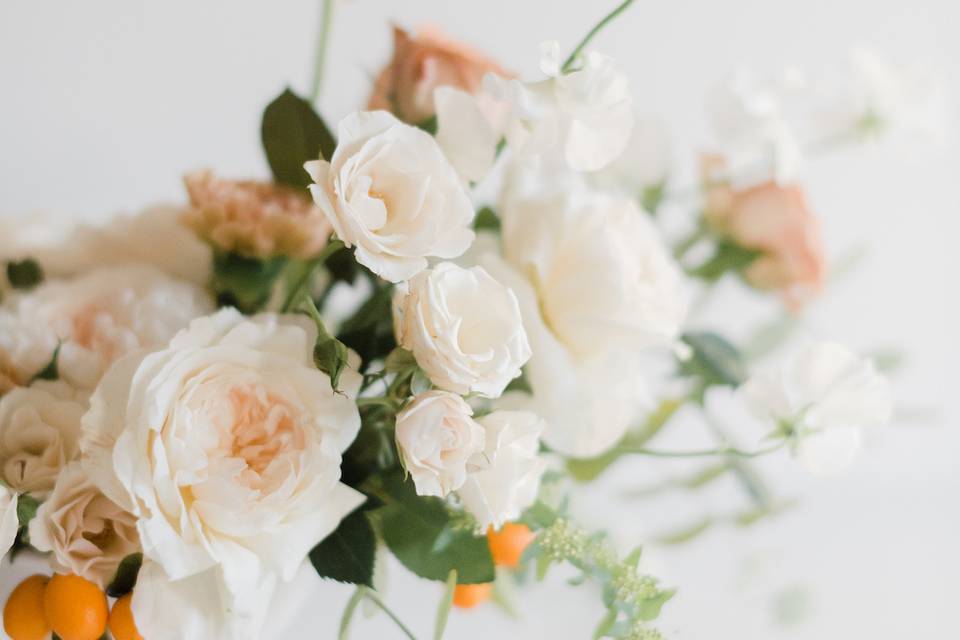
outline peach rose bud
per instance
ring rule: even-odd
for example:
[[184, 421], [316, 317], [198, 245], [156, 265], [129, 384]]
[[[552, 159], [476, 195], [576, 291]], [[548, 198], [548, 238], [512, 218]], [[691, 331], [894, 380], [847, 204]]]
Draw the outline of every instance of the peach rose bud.
[[400, 119], [411, 124], [422, 123], [435, 115], [433, 90], [441, 86], [452, 86], [472, 94], [479, 92], [483, 77], [490, 72], [506, 77], [510, 76], [498, 64], [478, 51], [458, 42], [448, 39], [434, 28], [421, 28], [416, 37], [412, 37], [400, 27], [394, 27], [394, 57], [377, 77], [367, 109], [390, 111]]
[[279, 256], [309, 258], [316, 255], [326, 246], [332, 229], [322, 212], [303, 194], [292, 188], [268, 182], [245, 180], [241, 181], [218, 178], [209, 169], [186, 175], [184, 179], [191, 205], [181, 218], [182, 222], [204, 240], [216, 248], [246, 256], [264, 259]]

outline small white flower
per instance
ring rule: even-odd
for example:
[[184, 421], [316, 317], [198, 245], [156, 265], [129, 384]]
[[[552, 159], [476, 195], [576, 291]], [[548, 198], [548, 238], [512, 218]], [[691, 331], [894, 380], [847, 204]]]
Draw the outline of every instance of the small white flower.
[[15, 540], [19, 526], [19, 522], [17, 513], [18, 499], [18, 495], [3, 485], [0, 485], [0, 562], [12, 546]]
[[397, 445], [405, 468], [415, 482], [417, 495], [442, 497], [461, 487], [466, 480], [468, 468], [475, 468], [475, 455], [483, 452], [485, 444], [483, 428], [472, 418], [472, 409], [460, 396], [444, 391], [429, 391], [417, 395], [406, 408], [397, 415], [395, 432]]
[[498, 529], [506, 522], [517, 519], [523, 511], [535, 502], [546, 463], [539, 455], [540, 444], [539, 437], [546, 425], [536, 414], [525, 411], [495, 411], [477, 420], [485, 430], [486, 445], [484, 455], [490, 466], [471, 473], [458, 493], [465, 506], [475, 517], [480, 527], [485, 530], [491, 526]]
[[637, 116], [630, 138], [623, 152], [616, 159], [603, 169], [590, 175], [591, 183], [602, 189], [612, 189], [633, 197], [641, 196], [645, 189], [657, 187], [665, 182], [670, 170], [670, 144], [669, 133], [664, 122], [658, 118], [650, 116]]
[[432, 136], [417, 128], [404, 124], [385, 111], [354, 112], [342, 120], [338, 128], [338, 145], [330, 162], [321, 160], [309, 162], [304, 166], [315, 182], [310, 189], [316, 203], [331, 222], [338, 238], [348, 246], [356, 246], [355, 259], [392, 283], [406, 280], [428, 266], [427, 257], [452, 258], [460, 256], [469, 246], [475, 236], [469, 226], [475, 212], [457, 174]]
[[121, 508], [102, 494], [86, 475], [79, 462], [74, 461], [62, 469], [52, 492], [40, 506], [29, 526], [30, 544], [40, 551], [52, 553], [50, 559], [52, 568], [57, 572], [80, 575], [104, 588], [112, 579], [121, 560], [128, 555], [140, 550], [134, 516]]
[[212, 303], [207, 293], [197, 286], [173, 279], [157, 269], [146, 265], [127, 265], [95, 269], [72, 279], [47, 281], [34, 290], [14, 296], [0, 310], [0, 363], [6, 362], [20, 385], [26, 384], [48, 364], [59, 343], [58, 370], [61, 378], [78, 388], [92, 389], [111, 363], [133, 349], [160, 349], [192, 319], [212, 311]]
[[[135, 515], [145, 557], [159, 564], [171, 581], [179, 581], [213, 571], [221, 608], [242, 619], [247, 598], [274, 577], [290, 579], [313, 546], [336, 529], [341, 519], [363, 502], [363, 495], [340, 482], [341, 456], [361, 428], [355, 399], [360, 383], [355, 353], [340, 379], [340, 392], [335, 392], [328, 376], [316, 369], [312, 356], [317, 330], [305, 317], [267, 314], [247, 319], [231, 308], [194, 321], [161, 351], [126, 355], [110, 369], [91, 399], [91, 410], [84, 416], [81, 443], [84, 467], [105, 495]], [[259, 628], [250, 628], [243, 637], [258, 637]]]
[[601, 169], [621, 154], [629, 138], [633, 124], [633, 101], [627, 77], [616, 68], [612, 59], [597, 52], [588, 52], [581, 58], [581, 67], [561, 75], [557, 46], [542, 47], [541, 69], [550, 77], [543, 81], [527, 83], [490, 74], [484, 78], [484, 89], [491, 97], [510, 106], [510, 114], [504, 131], [510, 146], [522, 156], [549, 163], [554, 157], [562, 159], [570, 169], [577, 171], [595, 171]]
[[800, 462], [813, 473], [828, 474], [840, 470], [850, 463], [860, 446], [860, 431], [862, 427], [885, 424], [889, 419], [892, 411], [891, 392], [887, 379], [876, 371], [871, 361], [859, 357], [844, 346], [829, 342], [814, 344], [795, 354], [781, 370], [754, 375], [741, 389], [745, 400], [756, 416], [767, 421], [789, 425], [797, 437], [795, 452]]
[[465, 269], [451, 263], [441, 263], [435, 268], [419, 273], [410, 281], [399, 286], [393, 303], [394, 323], [398, 343], [413, 352], [418, 363], [437, 387], [463, 395], [473, 392], [492, 398], [499, 397], [510, 381], [520, 375], [521, 368], [531, 356], [516, 297], [512, 291], [495, 280], [481, 266]]
[[81, 419], [87, 408], [86, 398], [61, 381], [51, 382], [41, 380], [28, 387], [19, 387], [0, 398], [0, 474], [5, 485], [23, 493], [29, 493], [42, 497], [52, 490], [62, 467], [79, 456], [79, 440]]

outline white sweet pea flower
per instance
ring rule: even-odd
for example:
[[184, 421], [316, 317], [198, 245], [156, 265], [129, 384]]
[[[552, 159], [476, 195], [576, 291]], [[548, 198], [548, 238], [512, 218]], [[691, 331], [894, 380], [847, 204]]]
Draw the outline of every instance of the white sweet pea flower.
[[633, 123], [633, 101], [627, 77], [617, 70], [612, 59], [597, 52], [588, 52], [582, 58], [580, 67], [568, 73], [560, 73], [559, 48], [552, 43], [541, 47], [541, 70], [549, 77], [544, 81], [526, 83], [489, 73], [484, 79], [484, 91], [494, 99], [509, 105], [510, 111], [504, 129], [508, 144], [522, 156], [548, 162], [554, 157], [562, 158], [568, 167], [576, 171], [597, 171], [620, 155], [628, 141]]
[[412, 351], [419, 365], [438, 388], [464, 395], [474, 392], [490, 398], [499, 397], [510, 381], [520, 375], [522, 367], [530, 357], [530, 349], [524, 329], [517, 300], [513, 292], [490, 276], [482, 267], [463, 268], [451, 263], [442, 263], [432, 269], [421, 272], [408, 282], [398, 286], [393, 305], [394, 324], [398, 344]]
[[742, 386], [743, 398], [757, 417], [786, 427], [796, 438], [795, 453], [800, 463], [814, 473], [829, 474], [841, 470], [849, 464], [860, 447], [862, 427], [885, 424], [889, 419], [892, 409], [890, 388], [887, 379], [876, 371], [871, 361], [859, 357], [844, 346], [829, 342], [814, 344], [795, 354], [781, 370], [755, 375]]
[[506, 522], [519, 518], [522, 512], [536, 501], [541, 478], [546, 468], [546, 461], [539, 456], [540, 443], [539, 438], [546, 425], [536, 414], [525, 411], [495, 411], [477, 420], [485, 431], [486, 446], [483, 454], [490, 466], [471, 473], [464, 484], [457, 492], [468, 511], [474, 515], [480, 527], [485, 530], [491, 526], [498, 529]]
[[18, 495], [3, 485], [0, 485], [0, 562], [12, 546], [16, 538], [19, 525], [18, 514], [17, 516]]
[[41, 552], [51, 552], [50, 563], [54, 571], [81, 576], [105, 588], [113, 578], [123, 557], [140, 550], [134, 516], [104, 496], [90, 480], [78, 461], [74, 461], [62, 469], [52, 492], [40, 506], [29, 525], [30, 544]]
[[106, 496], [135, 515], [145, 557], [157, 563], [171, 581], [194, 580], [209, 584], [205, 574], [213, 571], [220, 612], [230, 612], [231, 619], [222, 624], [244, 628], [238, 638], [260, 638], [248, 602], [275, 576], [289, 580], [313, 546], [337, 528], [339, 521], [363, 502], [363, 495], [340, 482], [341, 455], [359, 432], [360, 416], [354, 400], [361, 381], [353, 354], [335, 392], [327, 375], [315, 368], [312, 355], [317, 329], [303, 317], [266, 314], [247, 319], [231, 308], [193, 322], [162, 350], [147, 355], [135, 352], [121, 359], [110, 369], [91, 399], [91, 410], [84, 416], [81, 446], [85, 470]]
[[63, 467], [69, 462], [79, 457], [79, 442], [81, 419], [87, 409], [86, 394], [79, 394], [64, 382], [39, 380], [29, 387], [19, 387], [0, 398], [0, 475], [6, 485], [22, 493], [29, 493], [42, 497], [52, 490]]
[[465, 182], [478, 182], [487, 176], [494, 164], [508, 113], [508, 105], [500, 103], [483, 93], [474, 94], [449, 86], [441, 86], [434, 91], [434, 98], [437, 121], [436, 141], [452, 165]]
[[348, 246], [356, 246], [355, 256], [358, 261], [385, 279], [394, 282], [405, 281], [428, 266], [427, 257], [452, 258], [462, 255], [475, 237], [470, 227], [474, 210], [457, 174], [432, 136], [417, 128], [404, 124], [385, 111], [354, 112], [342, 120], [338, 128], [338, 145], [330, 162], [321, 160], [309, 162], [304, 166], [316, 184], [309, 186], [314, 200], [330, 221], [338, 238]]
[[603, 169], [590, 175], [590, 183], [601, 189], [616, 190], [634, 197], [641, 196], [645, 190], [657, 187], [665, 183], [669, 173], [671, 155], [669, 134], [665, 124], [659, 117], [638, 115], [624, 151], [612, 162]]
[[533, 354], [525, 369], [533, 395], [513, 394], [499, 406], [533, 411], [549, 424], [542, 438], [552, 449], [573, 457], [595, 457], [616, 443], [638, 413], [642, 392], [639, 365], [643, 350], [654, 345], [670, 345], [677, 337], [686, 309], [681, 275], [649, 219], [630, 198], [568, 189], [530, 196], [511, 192], [502, 204], [505, 262], [492, 255], [483, 258], [484, 267], [516, 293]]
[[213, 305], [208, 294], [198, 286], [173, 279], [154, 267], [132, 265], [95, 269], [72, 279], [46, 281], [34, 290], [12, 296], [0, 310], [0, 361], [19, 385], [25, 385], [49, 363], [58, 346], [58, 371], [62, 379], [79, 388], [91, 390], [112, 362], [132, 350], [161, 348], [193, 318], [211, 312]]
[[413, 479], [418, 495], [443, 497], [462, 486], [466, 479], [468, 470], [477, 466], [475, 456], [483, 451], [485, 444], [483, 428], [472, 418], [473, 410], [460, 396], [444, 391], [427, 391], [416, 396], [406, 408], [397, 415], [395, 432], [397, 445], [404, 467]]

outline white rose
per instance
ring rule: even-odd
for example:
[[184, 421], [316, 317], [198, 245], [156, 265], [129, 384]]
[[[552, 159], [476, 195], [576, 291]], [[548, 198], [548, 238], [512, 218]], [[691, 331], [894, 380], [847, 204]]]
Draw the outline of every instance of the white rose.
[[498, 529], [506, 522], [519, 518], [522, 512], [536, 501], [541, 478], [546, 468], [546, 462], [539, 456], [540, 444], [539, 437], [545, 426], [544, 422], [533, 413], [522, 411], [495, 411], [477, 420], [485, 430], [485, 448], [484, 455], [490, 466], [471, 473], [458, 493], [465, 506], [475, 517], [480, 527], [485, 530], [491, 526]]
[[[350, 367], [342, 373], [339, 392], [335, 392], [328, 377], [314, 367], [312, 356], [317, 330], [305, 317], [267, 315], [247, 319], [231, 308], [194, 321], [163, 350], [147, 355], [133, 353], [111, 367], [91, 399], [91, 410], [84, 416], [81, 443], [85, 468], [106, 495], [136, 515], [144, 555], [159, 564], [170, 580], [177, 581], [214, 571], [224, 610], [232, 611], [231, 626], [251, 615], [241, 605], [271, 575], [289, 579], [314, 545], [335, 530], [341, 519], [363, 502], [363, 495], [340, 482], [341, 455], [359, 432], [360, 418], [354, 399], [362, 378]], [[258, 638], [258, 629], [246, 623], [242, 637]]]
[[52, 489], [64, 464], [79, 457], [80, 420], [86, 409], [86, 399], [63, 382], [51, 382], [39, 380], [29, 387], [17, 388], [0, 398], [0, 472], [3, 482], [17, 491], [43, 496]]
[[15, 541], [19, 526], [19, 522], [17, 513], [18, 499], [18, 495], [3, 485], [0, 485], [0, 560], [2, 560], [10, 549]]
[[41, 552], [52, 552], [50, 560], [53, 571], [79, 575], [104, 587], [111, 581], [121, 560], [128, 555], [140, 551], [135, 518], [105, 496], [90, 480], [79, 462], [68, 463], [61, 471], [53, 491], [41, 505], [29, 525], [30, 544]]
[[211, 312], [212, 303], [207, 293], [195, 285], [173, 279], [154, 268], [143, 264], [97, 269], [72, 279], [47, 281], [34, 290], [11, 298], [0, 313], [0, 351], [21, 385], [27, 382], [47, 365], [59, 343], [58, 366], [60, 377], [78, 388], [92, 389], [110, 364], [125, 353], [138, 348], [155, 349], [165, 346], [172, 336], [193, 318]]
[[520, 375], [522, 367], [530, 357], [530, 348], [524, 331], [517, 300], [512, 291], [495, 280], [481, 267], [466, 269], [451, 263], [442, 263], [434, 268], [420, 273], [407, 283], [399, 285], [393, 304], [394, 323], [398, 344], [413, 352], [417, 362], [435, 385], [442, 389], [463, 395], [473, 392], [492, 398], [499, 397], [509, 382]]
[[442, 497], [462, 486], [467, 476], [468, 468], [473, 468], [475, 460], [470, 459], [485, 449], [484, 430], [472, 417], [472, 409], [460, 396], [444, 391], [429, 391], [417, 395], [409, 405], [397, 415], [395, 436], [399, 452], [404, 466], [415, 482], [417, 495]]
[[859, 357], [844, 346], [829, 341], [810, 345], [790, 358], [781, 370], [757, 374], [745, 383], [742, 390], [745, 400], [756, 416], [770, 423], [788, 423], [796, 431], [795, 453], [800, 463], [814, 473], [828, 474], [841, 470], [851, 462], [860, 447], [862, 427], [885, 424], [889, 419], [892, 411], [891, 390], [887, 379], [876, 371], [871, 361]]
[[0, 217], [0, 259], [34, 258], [41, 264], [47, 276], [67, 277], [105, 266], [120, 266], [134, 263], [149, 264], [176, 278], [205, 287], [211, 275], [212, 250], [178, 221], [183, 209], [177, 207], [158, 205], [130, 215], [118, 215], [101, 222], [70, 222], [61, 217], [32, 215], [28, 216]]
[[330, 161], [309, 161], [305, 167], [315, 182], [310, 189], [316, 203], [329, 219], [338, 237], [348, 246], [356, 246], [356, 260], [390, 282], [404, 281], [427, 267], [427, 257], [451, 258], [462, 255], [474, 238], [470, 225], [475, 211], [457, 175], [432, 136], [417, 128], [402, 123], [386, 111], [355, 112], [342, 120], [338, 128], [338, 146]]
[[541, 70], [550, 77], [540, 82], [528, 83], [489, 74], [484, 79], [484, 89], [493, 98], [511, 106], [511, 114], [506, 118], [505, 134], [510, 145], [521, 155], [549, 163], [555, 158], [562, 158], [570, 169], [577, 171], [595, 171], [601, 169], [621, 154], [629, 140], [634, 118], [632, 97], [627, 77], [616, 68], [612, 59], [596, 52], [589, 52], [582, 57], [580, 67], [569, 73], [559, 73], [558, 49], [553, 45], [545, 48], [547, 54], [541, 62]]

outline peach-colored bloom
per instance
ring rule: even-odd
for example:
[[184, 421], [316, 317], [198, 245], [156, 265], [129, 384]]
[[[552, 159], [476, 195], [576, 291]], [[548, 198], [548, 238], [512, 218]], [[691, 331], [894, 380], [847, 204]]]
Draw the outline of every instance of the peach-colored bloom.
[[703, 163], [707, 197], [705, 208], [706, 219], [713, 228], [731, 239], [742, 247], [759, 251], [761, 255], [745, 269], [744, 276], [749, 283], [759, 289], [781, 291], [788, 306], [796, 310], [809, 298], [821, 291], [826, 273], [824, 253], [819, 221], [810, 209], [802, 189], [795, 185], [783, 185], [770, 181], [744, 188], [737, 188], [725, 181], [716, 179], [717, 171], [723, 169], [723, 160], [716, 157], [706, 157]]
[[209, 170], [188, 174], [184, 179], [192, 206], [183, 214], [182, 221], [206, 241], [218, 248], [251, 257], [266, 258], [277, 256], [308, 258], [317, 254], [327, 243], [332, 229], [322, 213], [309, 200], [306, 193], [302, 194], [291, 188], [267, 182], [230, 180], [218, 178]]
[[401, 28], [394, 27], [394, 51], [393, 58], [376, 79], [368, 106], [370, 110], [381, 109], [391, 111], [400, 119], [412, 124], [423, 122], [434, 115], [434, 89], [441, 86], [452, 86], [473, 94], [479, 90], [483, 78], [489, 71], [505, 77], [509, 75], [495, 62], [476, 50], [447, 38], [434, 28], [421, 28], [415, 38]]

